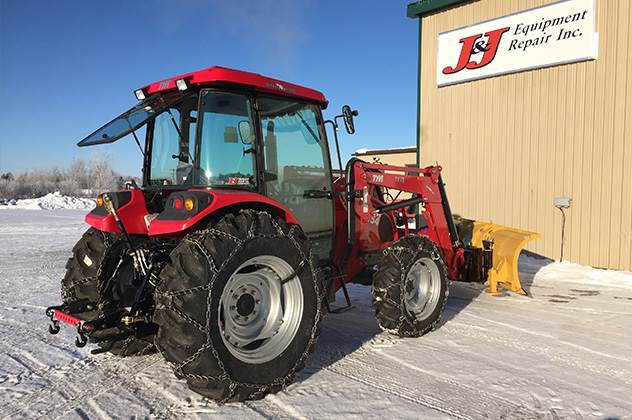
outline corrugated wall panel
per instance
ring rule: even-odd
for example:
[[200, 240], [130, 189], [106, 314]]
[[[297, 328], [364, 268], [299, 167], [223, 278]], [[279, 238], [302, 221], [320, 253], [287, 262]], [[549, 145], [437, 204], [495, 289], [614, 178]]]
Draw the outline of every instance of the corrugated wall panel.
[[[632, 101], [628, 94], [632, 81], [630, 75], [632, 68], [629, 64], [632, 46], [632, 36], [617, 38], [616, 65], [616, 80], [620, 81], [615, 91], [614, 116], [614, 134], [615, 138], [613, 156], [613, 199], [610, 217], [611, 221], [610, 228], [610, 236], [613, 240], [609, 258], [609, 265], [616, 264], [618, 259], [630, 266], [630, 256], [632, 252], [630, 245], [630, 240], [632, 229], [629, 222], [632, 218], [632, 211], [630, 207], [632, 187], [630, 183], [632, 176], [628, 170], [627, 179], [625, 175], [626, 167], [630, 167], [630, 160], [632, 156], [628, 156], [626, 161], [626, 147], [628, 151], [632, 148], [629, 141], [625, 145], [625, 138], [630, 139], [632, 135], [630, 131], [629, 121], [632, 115]], [[629, 2], [618, 2], [617, 17], [618, 33], [632, 26], [632, 9]], [[626, 230], [626, 218], [627, 220], [627, 240], [625, 234]], [[628, 131], [626, 138], [626, 122]], [[628, 205], [626, 210], [626, 200]]]
[[632, 7], [629, 2], [623, 2], [624, 6], [620, 12], [623, 18], [627, 14], [627, 19], [621, 26], [630, 31], [625, 38], [628, 46], [622, 47], [626, 60], [622, 60], [622, 67], [620, 71], [624, 76], [626, 80], [626, 89], [620, 90], [625, 97], [623, 110], [617, 106], [617, 110], [623, 114], [620, 125], [622, 130], [621, 133], [621, 141], [623, 144], [623, 160], [622, 187], [621, 226], [619, 234], [620, 240], [620, 260], [623, 267], [632, 267], [632, 118], [629, 117], [632, 115], [632, 54], [630, 53], [632, 47]]
[[562, 233], [562, 214], [554, 205], [555, 197], [570, 197], [574, 200], [566, 213], [564, 259], [593, 266], [632, 269], [632, 46], [632, 8], [627, 0], [596, 0], [596, 29], [599, 33], [599, 60], [553, 67], [436, 88], [437, 34], [442, 32], [554, 2], [550, 0], [480, 0], [423, 18], [420, 87], [420, 152], [422, 165], [440, 163], [444, 168], [444, 176], [453, 211], [464, 216], [538, 232], [545, 236], [529, 244], [528, 249], [555, 259], [560, 258]]

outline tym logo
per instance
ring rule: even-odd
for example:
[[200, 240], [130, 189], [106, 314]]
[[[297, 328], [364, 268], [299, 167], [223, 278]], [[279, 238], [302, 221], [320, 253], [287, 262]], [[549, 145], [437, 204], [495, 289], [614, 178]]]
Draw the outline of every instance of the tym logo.
[[382, 175], [377, 175], [373, 174], [372, 177], [372, 182], [383, 182], [384, 178], [384, 176]]
[[159, 86], [159, 88], [160, 90], [168, 88], [169, 85], [171, 80], [170, 79], [168, 80], [162, 81]]
[[[446, 66], [443, 70], [443, 74], [451, 74], [456, 73], [466, 68], [471, 70], [483, 67], [491, 63], [495, 58], [502, 35], [511, 28], [507, 27], [485, 33], [485, 37], [487, 37], [487, 41], [483, 40], [479, 40], [483, 35], [479, 34], [464, 38], [459, 41], [463, 45], [458, 62], [455, 67]], [[482, 58], [478, 63], [473, 60], [473, 56], [482, 53]]]

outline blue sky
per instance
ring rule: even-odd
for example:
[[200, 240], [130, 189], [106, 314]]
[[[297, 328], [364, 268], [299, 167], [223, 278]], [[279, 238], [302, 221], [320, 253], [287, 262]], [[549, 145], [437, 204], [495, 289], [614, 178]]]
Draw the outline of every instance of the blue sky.
[[356, 149], [412, 146], [416, 143], [418, 21], [406, 17], [406, 5], [411, 1], [375, 0], [366, 1], [312, 0], [185, 0], [176, 2], [163, 0], [114, 0], [99, 2], [72, 0], [0, 0], [0, 174], [55, 166], [66, 167], [75, 156], [87, 161], [100, 149], [113, 151], [113, 168], [124, 175], [140, 175], [142, 157], [131, 135], [111, 145], [77, 148], [76, 143], [136, 103], [133, 91], [141, 86], [174, 76], [218, 65], [249, 71], [316, 89], [324, 93], [330, 104], [323, 116], [332, 120], [346, 103], [358, 110], [355, 136], [341, 135], [341, 152], [345, 162]]

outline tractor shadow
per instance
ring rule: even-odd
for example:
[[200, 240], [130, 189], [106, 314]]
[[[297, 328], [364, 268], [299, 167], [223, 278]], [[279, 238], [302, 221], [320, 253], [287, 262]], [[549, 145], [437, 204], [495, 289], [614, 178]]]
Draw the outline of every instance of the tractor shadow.
[[[324, 318], [320, 325], [322, 330], [314, 351], [307, 360], [307, 365], [295, 378], [295, 382], [302, 382], [318, 372], [332, 365], [357, 351], [380, 334], [384, 333], [379, 326], [371, 302], [371, 287], [348, 283], [347, 287], [353, 308], [341, 313], [326, 313]], [[345, 299], [340, 289], [336, 295], [336, 301], [331, 305], [332, 310], [345, 305]]]

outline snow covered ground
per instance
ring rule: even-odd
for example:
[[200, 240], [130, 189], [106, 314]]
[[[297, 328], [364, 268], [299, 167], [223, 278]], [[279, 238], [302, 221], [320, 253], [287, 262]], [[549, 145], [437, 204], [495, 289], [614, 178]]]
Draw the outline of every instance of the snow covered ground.
[[[417, 339], [399, 339], [381, 331], [375, 321], [368, 287], [351, 285], [349, 290], [356, 309], [339, 315], [328, 314], [323, 322], [323, 333], [306, 367], [287, 390], [258, 401], [219, 406], [188, 390], [157, 354], [123, 359], [108, 355], [90, 355], [91, 345], [81, 349], [74, 346], [74, 334], [68, 326], [55, 336], [48, 334], [45, 307], [59, 303], [59, 285], [71, 248], [87, 227], [82, 220], [87, 210], [44, 210], [41, 199], [0, 208], [0, 419], [284, 419], [451, 418], [474, 419], [621, 419], [632, 418], [632, 273], [601, 270], [521, 256], [520, 273], [529, 297], [509, 293], [495, 297], [482, 293], [484, 286], [453, 283], [442, 321], [436, 331]], [[56, 207], [84, 206], [76, 202]]]

